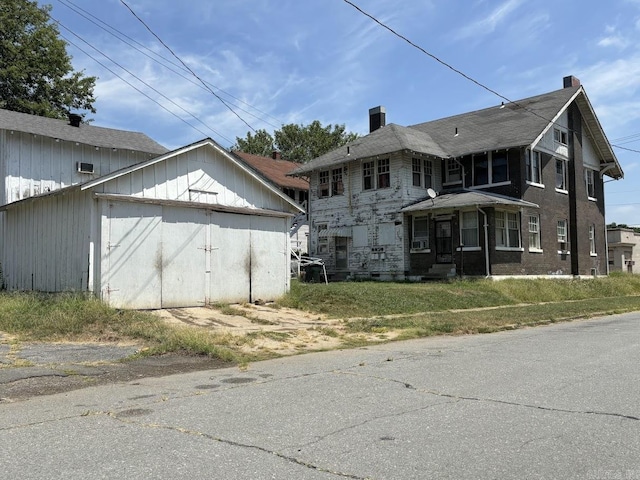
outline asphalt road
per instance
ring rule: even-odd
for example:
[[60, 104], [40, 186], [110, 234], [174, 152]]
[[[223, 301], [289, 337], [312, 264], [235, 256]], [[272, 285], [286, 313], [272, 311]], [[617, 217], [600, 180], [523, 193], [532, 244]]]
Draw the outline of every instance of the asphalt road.
[[0, 471], [5, 479], [151, 479], [201, 478], [222, 479], [587, 479], [640, 479], [640, 313], [636, 313], [487, 335], [433, 338], [354, 350], [310, 354], [253, 364], [246, 372], [236, 368], [204, 371], [95, 387], [0, 405]]

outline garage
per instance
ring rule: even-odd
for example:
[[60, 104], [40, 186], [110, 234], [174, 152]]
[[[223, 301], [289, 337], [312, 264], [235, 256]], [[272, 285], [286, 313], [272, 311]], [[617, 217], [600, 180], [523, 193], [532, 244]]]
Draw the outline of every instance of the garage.
[[[216, 302], [248, 302], [271, 300], [286, 293], [290, 286], [289, 230], [291, 218], [302, 209], [267, 180], [240, 163], [210, 139], [200, 142], [89, 182], [11, 204], [5, 208], [8, 225], [12, 227], [12, 239], [5, 262], [5, 278], [9, 289], [54, 291], [81, 290], [92, 292], [113, 307], [143, 309], [200, 306]], [[42, 231], [52, 232], [46, 238], [41, 235]]]

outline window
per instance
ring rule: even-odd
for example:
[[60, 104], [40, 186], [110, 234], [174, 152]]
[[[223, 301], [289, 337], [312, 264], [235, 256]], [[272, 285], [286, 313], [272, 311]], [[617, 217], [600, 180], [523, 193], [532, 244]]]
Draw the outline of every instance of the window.
[[344, 269], [348, 268], [348, 237], [334, 237], [335, 249], [335, 265], [336, 269]]
[[561, 159], [556, 159], [556, 190], [568, 191], [567, 178], [567, 162]]
[[538, 215], [529, 215], [529, 250], [541, 250], [540, 233], [540, 221]]
[[421, 159], [417, 158], [412, 158], [412, 172], [413, 186], [421, 187], [422, 179], [422, 164]]
[[461, 238], [463, 247], [475, 247], [479, 246], [478, 239], [478, 216], [476, 211], [469, 212], [462, 212], [461, 217]]
[[329, 196], [330, 192], [329, 175], [329, 171], [319, 171], [318, 194], [318, 198], [324, 198]]
[[378, 165], [377, 170], [378, 173], [377, 178], [377, 188], [386, 188], [390, 187], [390, 170], [389, 159], [383, 159], [378, 161]]
[[506, 151], [499, 151], [472, 155], [472, 180], [467, 177], [466, 181], [475, 186], [490, 185], [509, 181], [508, 168], [508, 161]]
[[520, 246], [520, 237], [518, 213], [498, 211], [495, 212], [496, 225], [496, 247], [519, 248]]
[[491, 183], [499, 183], [508, 181], [509, 178], [508, 173], [508, 161], [506, 151], [501, 151], [497, 152], [493, 152], [491, 156]]
[[412, 158], [412, 178], [413, 186], [428, 188], [432, 188], [432, 179], [433, 171], [432, 164], [431, 160], [416, 158]]
[[432, 188], [433, 184], [432, 179], [433, 175], [433, 171], [432, 162], [433, 161], [425, 159], [423, 162], [424, 170], [424, 187], [427, 188]]
[[374, 181], [374, 162], [363, 162], [363, 190], [369, 190], [374, 188], [373, 179]]
[[554, 141], [562, 145], [568, 145], [568, 136], [567, 131], [564, 130], [559, 128], [554, 128]]
[[540, 163], [540, 152], [527, 150], [526, 157], [526, 181], [533, 183], [541, 184], [542, 182], [540, 171]]
[[328, 235], [327, 224], [318, 224], [317, 228], [318, 232], [318, 254], [328, 253]]
[[420, 216], [418, 217], [413, 217], [413, 227], [411, 249], [425, 249], [429, 248], [429, 222], [427, 216]]
[[446, 160], [446, 183], [457, 183], [461, 182], [462, 177], [461, 176], [461, 168], [459, 162], [451, 158]]
[[594, 226], [593, 224], [589, 226], [589, 238], [590, 250], [590, 254], [594, 256], [598, 253], [596, 252], [595, 233], [595, 224]]
[[331, 196], [338, 195], [342, 195], [344, 191], [343, 182], [343, 168], [332, 169], [331, 188]]
[[585, 169], [585, 183], [588, 197], [591, 199], [596, 199], [595, 186], [595, 174], [594, 170], [589, 169]]
[[559, 251], [567, 251], [568, 241], [567, 220], [558, 220], [557, 227], [557, 240], [559, 244]]

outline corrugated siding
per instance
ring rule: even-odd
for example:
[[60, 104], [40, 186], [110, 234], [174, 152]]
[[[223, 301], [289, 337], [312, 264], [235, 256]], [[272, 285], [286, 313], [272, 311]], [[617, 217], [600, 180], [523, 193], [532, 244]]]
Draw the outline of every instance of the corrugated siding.
[[[151, 155], [125, 150], [102, 148], [54, 139], [48, 137], [23, 133], [3, 131], [0, 172], [5, 178], [4, 187], [0, 193], [0, 203], [4, 204], [91, 180], [120, 169], [149, 159]], [[77, 162], [90, 163], [94, 165], [94, 174], [85, 174], [77, 172]]]
[[88, 287], [88, 273], [90, 212], [85, 193], [76, 192], [65, 195], [60, 195], [17, 206], [4, 213], [6, 221], [4, 227], [6, 231], [2, 264], [4, 280], [8, 289], [15, 290], [62, 291], [69, 290], [86, 291]]
[[259, 208], [290, 212], [290, 207], [286, 202], [239, 167], [233, 164], [217, 152], [209, 148], [197, 148], [103, 184], [95, 190], [105, 193], [131, 195], [136, 197], [197, 202], [238, 207]]

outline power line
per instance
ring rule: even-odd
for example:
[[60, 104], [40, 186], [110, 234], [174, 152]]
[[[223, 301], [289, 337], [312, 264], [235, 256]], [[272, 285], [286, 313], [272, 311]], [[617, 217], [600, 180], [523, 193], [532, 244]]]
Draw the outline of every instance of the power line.
[[189, 72], [197, 79], [201, 82], [204, 87], [222, 103], [239, 119], [254, 132], [257, 131], [233, 109], [232, 109], [230, 105], [210, 88], [187, 64], [163, 41], [131, 8], [124, 0], [119, 0], [142, 25], [166, 48]]
[[[525, 110], [525, 111], [542, 119], [550, 123], [555, 124], [557, 123], [520, 104], [516, 101], [513, 101], [487, 86], [478, 81], [436, 56], [387, 25], [349, 0], [342, 0], [351, 6], [359, 12], [369, 18], [380, 26], [406, 42], [413, 47], [464, 78], [485, 90], [510, 103]], [[609, 144], [613, 147], [640, 153], [640, 151], [630, 149], [617, 145]]]
[[[55, 22], [74, 36], [94, 50], [106, 58], [118, 67], [123, 70], [144, 85], [149, 88], [160, 96], [192, 117], [204, 126], [220, 137], [226, 140], [227, 142], [232, 143], [229, 139], [205, 123], [193, 114], [155, 88], [114, 60], [71, 30], [59, 21], [52, 17], [49, 17]], [[121, 80], [125, 80], [122, 77], [118, 76]], [[96, 61], [98, 61], [93, 57], [89, 57]], [[110, 72], [115, 74], [111, 69]], [[206, 136], [202, 131], [198, 130]]]
[[[163, 57], [128, 35], [105, 22], [94, 15], [75, 4], [69, 0], [58, 0], [58, 2], [72, 11], [140, 53], [175, 74], [206, 91], [208, 90], [198, 82], [186, 76], [179, 71], [172, 69], [171, 65], [189, 73], [179, 64]], [[275, 117], [240, 99], [211, 83], [207, 82], [211, 87], [258, 112], [264, 116], [269, 117], [277, 122], [281, 125], [283, 122]], [[269, 121], [237, 105], [231, 104], [238, 109], [274, 128], [279, 128], [279, 126], [269, 122]], [[150, 53], [147, 53], [141, 49], [143, 49]]]

